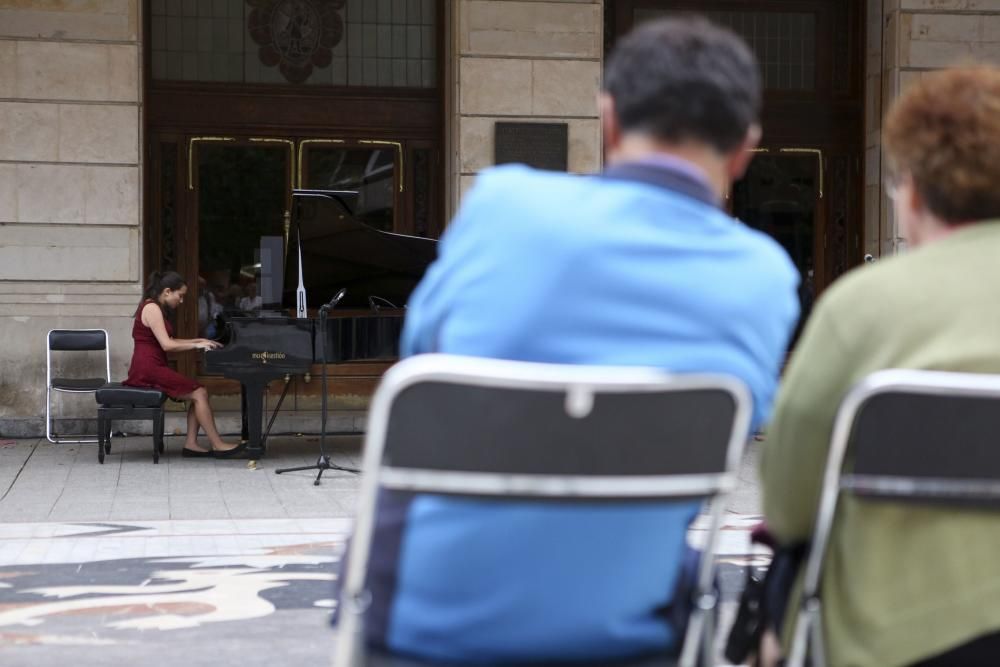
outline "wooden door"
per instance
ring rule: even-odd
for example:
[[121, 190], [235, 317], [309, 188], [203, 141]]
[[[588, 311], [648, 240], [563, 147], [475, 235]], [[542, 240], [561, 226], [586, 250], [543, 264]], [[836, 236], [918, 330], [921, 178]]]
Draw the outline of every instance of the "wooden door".
[[[170, 132], [155, 132], [150, 142], [149, 201], [144, 239], [146, 266], [151, 270], [176, 270], [189, 281], [189, 297], [175, 315], [174, 328], [178, 338], [213, 337], [214, 316], [227, 309], [252, 308], [259, 300], [254, 270], [261, 236], [286, 237], [286, 213], [289, 209], [295, 174], [295, 141], [284, 137], [208, 135], [193, 135]], [[197, 356], [183, 353], [172, 360], [178, 370], [189, 375], [196, 375]]]
[[731, 195], [727, 202], [732, 215], [752, 227], [770, 235], [785, 249], [801, 276], [799, 296], [803, 316], [807, 316], [817, 293], [817, 286], [825, 283], [824, 276], [828, 275], [827, 258], [828, 243], [825, 199], [825, 176], [822, 166], [824, 157], [820, 149], [764, 147], [758, 151], [744, 178], [735, 184]]

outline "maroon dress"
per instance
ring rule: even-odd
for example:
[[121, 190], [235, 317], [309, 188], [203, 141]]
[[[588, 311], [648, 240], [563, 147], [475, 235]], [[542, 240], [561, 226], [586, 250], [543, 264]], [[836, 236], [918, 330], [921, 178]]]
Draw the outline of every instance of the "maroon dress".
[[[202, 385], [169, 368], [165, 351], [160, 345], [151, 329], [141, 322], [141, 312], [147, 303], [156, 303], [148, 298], [141, 305], [134, 319], [132, 335], [134, 342], [134, 351], [127, 378], [122, 384], [128, 386], [158, 389], [174, 399], [190, 394]], [[172, 337], [173, 333], [171, 323], [164, 317], [167, 335]]]

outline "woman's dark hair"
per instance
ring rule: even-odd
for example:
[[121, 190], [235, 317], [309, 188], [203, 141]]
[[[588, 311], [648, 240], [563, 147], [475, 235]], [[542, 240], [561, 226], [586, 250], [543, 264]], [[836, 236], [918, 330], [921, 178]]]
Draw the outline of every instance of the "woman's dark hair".
[[658, 139], [675, 143], [694, 140], [726, 153], [738, 147], [744, 139], [750, 126], [758, 121], [762, 96], [759, 70], [752, 51], [739, 36], [700, 17], [681, 17], [651, 21], [642, 25], [623, 38], [615, 47], [606, 64], [603, 89], [612, 97], [619, 123], [624, 131], [642, 132]]
[[181, 275], [173, 271], [161, 272], [153, 271], [147, 280], [147, 285], [143, 293], [143, 298], [137, 309], [137, 314], [141, 309], [143, 303], [148, 299], [156, 301], [164, 289], [179, 290], [187, 284]]

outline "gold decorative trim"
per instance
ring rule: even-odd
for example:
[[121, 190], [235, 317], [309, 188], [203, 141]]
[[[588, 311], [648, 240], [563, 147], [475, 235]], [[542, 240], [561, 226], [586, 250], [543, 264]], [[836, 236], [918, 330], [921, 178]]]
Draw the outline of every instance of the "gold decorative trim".
[[790, 153], [807, 154], [816, 155], [818, 162], [818, 176], [819, 184], [818, 193], [821, 200], [824, 196], [824, 158], [822, 149], [810, 148], [805, 148], [789, 147], [787, 148], [780, 148], [778, 152], [787, 154]]
[[229, 142], [236, 141], [235, 137], [221, 136], [201, 136], [197, 137], [190, 137], [188, 145], [188, 190], [194, 190], [193, 177], [193, 154], [195, 142]]
[[297, 177], [299, 190], [303, 187], [303, 164], [304, 146], [307, 144], [344, 144], [346, 140], [338, 139], [321, 139], [304, 139], [299, 141], [298, 148], [298, 155], [297, 159], [298, 171]]
[[398, 153], [400, 170], [399, 171], [399, 192], [404, 192], [404, 180], [405, 172], [403, 162], [403, 151], [401, 142], [385, 140], [361, 140], [357, 143], [366, 144], [383, 145], [394, 146]]

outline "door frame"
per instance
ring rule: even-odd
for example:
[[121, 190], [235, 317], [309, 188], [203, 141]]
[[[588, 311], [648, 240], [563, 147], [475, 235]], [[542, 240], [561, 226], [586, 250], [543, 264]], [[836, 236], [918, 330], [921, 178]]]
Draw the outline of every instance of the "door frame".
[[687, 10], [812, 11], [818, 14], [817, 27], [816, 90], [812, 92], [765, 90], [761, 118], [764, 133], [761, 146], [773, 150], [783, 148], [821, 150], [825, 184], [823, 202], [816, 216], [824, 226], [815, 230], [823, 245], [816, 264], [822, 258], [824, 269], [816, 268], [814, 276], [817, 295], [844, 272], [863, 262], [864, 204], [864, 82], [866, 32], [864, 0], [608, 0], [607, 46], [612, 49], [614, 41], [632, 27], [633, 9], [652, 8]]
[[[397, 200], [397, 226], [401, 231], [437, 238], [445, 228], [445, 173], [447, 62], [449, 0], [437, 0], [436, 28], [437, 86], [433, 89], [187, 82], [152, 79], [150, 0], [144, 0], [142, 14], [143, 100], [141, 119], [143, 130], [143, 178], [142, 237], [143, 277], [163, 266], [163, 189], [170, 186], [175, 196], [172, 205], [175, 245], [188, 248], [188, 239], [176, 236], [180, 232], [190, 234], [190, 225], [181, 222], [197, 215], [197, 202], [186, 194], [187, 138], [194, 136], [281, 137], [313, 138], [334, 137], [348, 141], [367, 140], [400, 142], [403, 148], [402, 186], [406, 195]], [[332, 377], [345, 373], [368, 389], [387, 365], [380, 363], [359, 363], [330, 368]], [[196, 364], [190, 355], [171, 355], [171, 363], [193, 376]], [[162, 150], [172, 145], [175, 175], [162, 174]], [[176, 267], [186, 276], [194, 276], [190, 260], [174, 252]], [[187, 331], [195, 325], [185, 313], [178, 313], [178, 329]], [[349, 383], [348, 394], [359, 390]], [[232, 384], [219, 378], [210, 380], [219, 383]]]

